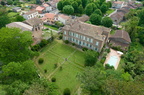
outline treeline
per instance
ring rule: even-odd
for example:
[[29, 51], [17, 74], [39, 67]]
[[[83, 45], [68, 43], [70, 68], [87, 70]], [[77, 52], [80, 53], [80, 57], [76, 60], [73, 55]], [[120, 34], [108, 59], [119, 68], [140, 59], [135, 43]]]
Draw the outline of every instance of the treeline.
[[93, 0], [62, 0], [57, 4], [57, 8], [64, 13], [69, 15], [74, 14], [87, 14], [89, 16], [94, 12], [97, 10], [101, 13], [99, 14], [105, 14], [108, 9], [112, 6], [112, 3], [110, 2], [105, 2], [105, 0], [95, 0], [97, 1]]

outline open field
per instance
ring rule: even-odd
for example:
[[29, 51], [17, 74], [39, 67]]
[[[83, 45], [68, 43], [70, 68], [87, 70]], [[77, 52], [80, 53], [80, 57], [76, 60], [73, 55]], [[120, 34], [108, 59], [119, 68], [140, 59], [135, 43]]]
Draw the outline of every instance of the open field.
[[[69, 88], [73, 94], [74, 93], [75, 93], [80, 84], [76, 77], [78, 73], [80, 73], [84, 68], [84, 54], [83, 52], [76, 49], [70, 46], [65, 44], [61, 41], [53, 41], [53, 42], [49, 44], [40, 51], [40, 56], [38, 57], [34, 60], [38, 69], [40, 72], [40, 74], [49, 80], [54, 77], [55, 79], [56, 77], [56, 84], [58, 85], [60, 93], [62, 93], [65, 88]], [[38, 64], [38, 60], [39, 58], [43, 58], [44, 59], [44, 63], [40, 64]], [[44, 70], [48, 70], [47, 71], [45, 74]], [[56, 68], [55, 65], [55, 64], [57, 64]]]

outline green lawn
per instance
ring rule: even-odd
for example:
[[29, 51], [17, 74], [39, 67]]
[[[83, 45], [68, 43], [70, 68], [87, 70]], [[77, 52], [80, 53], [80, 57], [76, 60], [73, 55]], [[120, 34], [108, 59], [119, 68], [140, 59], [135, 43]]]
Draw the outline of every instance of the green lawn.
[[46, 27], [57, 31], [58, 29], [58, 28], [47, 25], [43, 25]]
[[10, 12], [9, 14], [8, 12], [8, 17], [13, 17], [19, 14], [15, 12]]
[[[43, 37], [45, 40], [47, 37], [51, 37], [51, 35], [50, 30], [43, 30], [43, 34], [44, 32]], [[56, 32], [52, 31], [52, 34], [54, 35], [58, 34]]]
[[105, 13], [109, 15], [110, 14], [115, 11], [112, 9], [110, 9]]
[[[75, 93], [80, 84], [76, 77], [76, 76], [79, 72], [83, 71], [84, 58], [84, 54], [83, 52], [76, 49], [70, 46], [65, 44], [61, 41], [55, 41], [49, 44], [40, 51], [40, 54], [38, 58], [36, 59], [35, 60], [36, 65], [38, 68], [41, 74], [47, 78], [50, 79], [53, 77], [57, 78], [56, 79], [56, 84], [58, 85], [60, 93], [62, 94], [63, 90], [66, 88], [70, 88], [72, 93]], [[42, 64], [38, 64], [37, 62], [39, 58], [43, 58], [44, 59], [44, 63]], [[58, 64], [58, 69], [54, 68], [56, 63]], [[45, 69], [47, 69], [47, 73], [44, 72]], [[60, 65], [62, 68], [62, 70], [60, 70]], [[50, 75], [52, 76], [49, 76]]]

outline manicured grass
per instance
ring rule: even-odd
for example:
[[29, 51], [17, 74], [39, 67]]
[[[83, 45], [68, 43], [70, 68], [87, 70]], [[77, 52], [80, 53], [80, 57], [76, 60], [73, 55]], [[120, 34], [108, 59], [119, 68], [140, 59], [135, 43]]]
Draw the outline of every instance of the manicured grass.
[[110, 9], [105, 13], [109, 15], [110, 14], [115, 11], [112, 9]]
[[57, 31], [58, 29], [58, 28], [47, 25], [43, 25], [46, 27]]
[[[79, 82], [76, 77], [76, 76], [79, 72], [83, 71], [84, 57], [84, 53], [70, 46], [65, 44], [62, 41], [58, 40], [60, 41], [55, 41], [49, 44], [40, 51], [40, 54], [38, 58], [36, 60], [35, 58], [36, 65], [41, 73], [47, 78], [50, 79], [53, 77], [57, 78], [56, 79], [56, 84], [58, 85], [60, 93], [62, 94], [63, 90], [66, 88], [70, 88], [72, 93], [76, 92], [77, 88], [78, 88], [80, 83]], [[38, 60], [39, 58], [43, 58], [44, 59], [44, 63], [40, 64], [38, 64]], [[58, 65], [57, 70], [55, 67], [54, 69], [56, 62]], [[45, 69], [47, 69], [47, 73], [44, 72]], [[62, 70], [60, 70], [60, 65], [62, 68]], [[67, 57], [67, 61], [66, 59]], [[52, 76], [49, 76], [50, 75]]]
[[[50, 30], [44, 30], [43, 33], [44, 33], [43, 36], [44, 40], [46, 38], [52, 37], [51, 36]], [[57, 33], [53, 31], [52, 30], [52, 35], [56, 35]]]
[[72, 92], [74, 88], [78, 85], [79, 85], [79, 82], [78, 82], [76, 77], [79, 72], [81, 72], [81, 69], [77, 68], [72, 64], [68, 62], [65, 62], [63, 66], [62, 65], [62, 70], [57, 71], [52, 77], [55, 77], [56, 79], [56, 83], [62, 92], [65, 88], [69, 88]]
[[14, 12], [13, 12], [9, 12], [11, 13], [8, 13], [8, 17], [13, 17], [19, 14]]

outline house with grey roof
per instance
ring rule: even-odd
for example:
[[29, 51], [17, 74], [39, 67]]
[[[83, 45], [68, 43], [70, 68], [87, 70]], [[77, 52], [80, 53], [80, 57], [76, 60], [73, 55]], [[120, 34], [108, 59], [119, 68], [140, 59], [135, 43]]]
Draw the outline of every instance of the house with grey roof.
[[119, 47], [123, 50], [127, 50], [131, 42], [130, 36], [129, 36], [128, 32], [127, 32], [123, 30], [117, 30], [113, 36], [112, 34], [109, 38], [109, 42], [112, 46], [117, 47]]
[[33, 27], [32, 31], [41, 31], [43, 28], [43, 21], [41, 19], [37, 18], [33, 18], [31, 19], [25, 20], [24, 23], [32, 27]]
[[105, 28], [107, 27], [93, 25], [86, 23], [80, 21], [76, 19], [77, 20], [72, 20], [65, 25], [62, 29], [63, 33], [63, 40], [67, 40], [73, 43], [74, 43], [80, 47], [86, 47], [86, 48], [94, 50], [100, 52], [102, 49], [104, 45], [108, 40], [109, 35], [111, 30], [110, 28]]
[[19, 7], [14, 7], [12, 10], [15, 12], [20, 12], [21, 10], [21, 8]]

